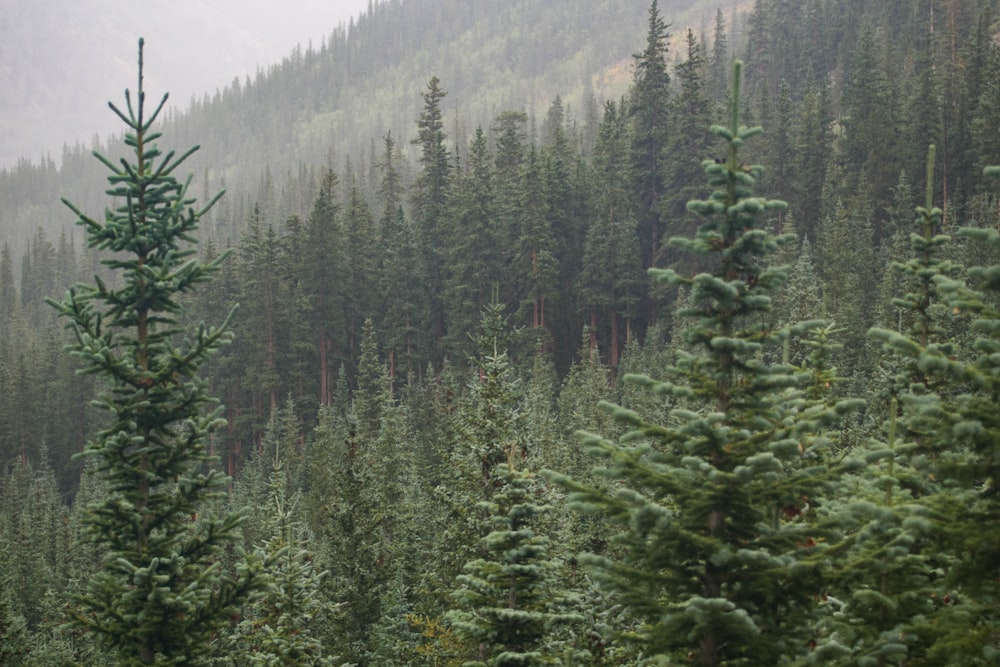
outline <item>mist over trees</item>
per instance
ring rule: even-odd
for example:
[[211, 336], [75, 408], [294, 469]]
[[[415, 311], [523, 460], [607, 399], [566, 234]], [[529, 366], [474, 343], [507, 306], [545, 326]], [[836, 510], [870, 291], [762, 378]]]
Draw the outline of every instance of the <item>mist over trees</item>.
[[[604, 665], [988, 665], [997, 661], [997, 457], [996, 390], [998, 214], [1000, 31], [988, 1], [872, 2], [759, 0], [743, 11], [688, 2], [703, 17], [688, 30], [664, 2], [608, 18], [611, 2], [584, 11], [560, 4], [442, 2], [381, 2], [327, 43], [156, 123], [155, 151], [178, 149], [183, 165], [142, 152], [149, 126], [135, 121], [125, 147], [100, 147], [106, 166], [76, 147], [62, 157], [0, 171], [5, 235], [0, 260], [0, 621], [3, 664]], [[169, 628], [191, 641], [145, 645], [121, 623], [151, 611], [140, 595], [104, 594], [148, 569]], [[133, 565], [132, 526], [158, 524], [145, 544], [219, 544], [203, 577], [192, 549], [171, 546], [147, 565]], [[183, 625], [235, 585], [246, 589], [218, 603], [214, 632], [186, 633]], [[61, 196], [102, 222], [64, 228]], [[630, 47], [616, 68], [602, 59], [620, 30]], [[196, 583], [174, 599], [157, 570]], [[123, 663], [103, 650], [123, 637], [138, 651]], [[191, 470], [169, 442], [193, 443]], [[227, 334], [199, 327], [231, 312]], [[139, 475], [126, 485], [114, 467], [133, 464]], [[344, 134], [351, 115], [365, 119], [364, 133]], [[355, 95], [362, 80], [382, 82], [371, 95]], [[135, 369], [116, 356], [135, 349]], [[135, 262], [108, 251], [137, 249]]]

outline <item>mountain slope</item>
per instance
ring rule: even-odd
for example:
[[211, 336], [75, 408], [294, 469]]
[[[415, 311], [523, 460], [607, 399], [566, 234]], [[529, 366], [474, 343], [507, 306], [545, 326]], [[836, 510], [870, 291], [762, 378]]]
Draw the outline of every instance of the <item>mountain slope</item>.
[[[321, 49], [297, 49], [279, 64], [251, 78], [237, 79], [223, 91], [195, 100], [184, 113], [175, 113], [163, 131], [168, 146], [199, 144], [204, 148], [186, 166], [213, 187], [223, 182], [232, 192], [257, 185], [265, 170], [280, 176], [302, 164], [320, 166], [332, 158], [338, 166], [346, 159], [363, 160], [373, 144], [390, 130], [405, 150], [421, 105], [421, 93], [430, 77], [438, 76], [449, 95], [444, 104], [450, 135], [471, 131], [480, 124], [488, 127], [494, 116], [504, 109], [524, 109], [539, 116], [558, 94], [574, 116], [581, 117], [587, 99], [615, 98], [625, 92], [631, 72], [631, 58], [645, 22], [648, 3], [629, 0], [519, 0], [503, 3], [473, 0], [387, 0], [371, 4], [357, 22], [337, 28]], [[103, 207], [103, 175], [83, 146], [67, 149], [58, 164], [46, 159], [39, 164], [25, 160], [0, 172], [0, 240], [18, 245], [40, 226], [53, 236], [70, 220], [58, 200], [62, 195], [91, 210]], [[675, 0], [662, 3], [663, 13], [678, 26], [690, 23], [703, 25], [719, 3], [706, 0]], [[107, 111], [100, 91], [92, 99], [76, 101], [74, 106]], [[116, 90], [135, 86], [123, 67], [114, 78]], [[149, 63], [150, 77], [156, 77], [156, 64]], [[131, 51], [117, 55], [123, 62], [132, 56]], [[120, 104], [120, 93], [111, 98]], [[116, 141], [107, 150], [114, 153]]]
[[117, 125], [102, 102], [119, 97], [126, 86], [134, 87], [136, 38], [143, 35], [147, 40], [148, 88], [154, 97], [169, 89], [174, 102], [185, 108], [193, 94], [214, 89], [280, 60], [298, 43], [319, 43], [340, 22], [364, 9], [367, 0], [343, 0], [333, 4], [317, 0], [297, 0], [279, 5], [265, 0], [192, 0], [179, 5], [168, 0], [150, 0], [140, 3], [118, 0], [34, 1], [0, 0], [0, 114], [0, 165], [12, 166], [21, 155], [35, 159], [48, 152], [58, 156], [63, 144], [105, 133]]

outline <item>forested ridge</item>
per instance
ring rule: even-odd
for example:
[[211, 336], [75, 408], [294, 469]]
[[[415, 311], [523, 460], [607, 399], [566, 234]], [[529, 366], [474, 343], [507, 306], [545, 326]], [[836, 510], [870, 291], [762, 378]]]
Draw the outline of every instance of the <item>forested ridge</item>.
[[[404, 2], [380, 2], [325, 44], [158, 122], [163, 147], [205, 146], [180, 166], [202, 203], [229, 189], [199, 220], [197, 258], [211, 279], [179, 290], [178, 332], [228, 319], [233, 340], [206, 357], [199, 373], [225, 410], [205, 433], [206, 450], [233, 479], [223, 494], [199, 500], [192, 522], [217, 521], [251, 554], [247, 565], [228, 547], [217, 557], [226, 573], [258, 571], [267, 579], [204, 643], [204, 653], [168, 664], [507, 665], [721, 664], [974, 665], [1000, 660], [997, 620], [996, 274], [1000, 143], [1000, 26], [989, 1], [764, 0], [710, 9], [694, 30], [671, 25], [666, 5], [550, 3]], [[0, 259], [0, 463], [0, 662], [7, 664], [151, 664], [148, 645], [134, 662], [118, 663], [78, 608], [96, 609], [87, 580], [110, 551], [95, 535], [94, 508], [119, 490], [97, 471], [106, 434], [134, 422], [91, 401], [117, 385], [98, 374], [75, 374], [97, 357], [64, 352], [74, 339], [58, 315], [86, 313], [44, 303], [78, 281], [127, 289], [101, 249], [81, 248], [83, 229], [60, 228], [62, 195], [91, 215], [107, 206], [104, 167], [80, 147], [66, 150], [61, 165], [23, 163], [0, 174], [8, 235]], [[382, 98], [359, 97], [352, 81], [383, 80]], [[606, 58], [619, 33], [629, 35], [631, 56]], [[567, 60], [527, 50], [548, 41], [563, 45]], [[418, 16], [435, 30], [409, 30]], [[121, 147], [97, 147], [116, 162]]]

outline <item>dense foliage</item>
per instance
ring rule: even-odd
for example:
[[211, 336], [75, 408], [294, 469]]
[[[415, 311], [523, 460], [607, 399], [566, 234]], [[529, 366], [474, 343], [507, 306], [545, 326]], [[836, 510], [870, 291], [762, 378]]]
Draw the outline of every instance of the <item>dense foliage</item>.
[[[341, 144], [333, 112], [311, 98], [333, 77], [372, 77], [379, 67], [363, 58], [387, 34], [405, 34], [406, 2], [377, 3], [349, 35], [167, 122], [171, 138], [224, 144], [196, 182], [206, 196], [225, 180], [235, 188], [201, 218], [198, 266], [212, 267], [213, 280], [176, 297], [177, 332], [232, 314], [233, 342], [204, 360], [199, 372], [225, 406], [224, 421], [203, 443], [234, 479], [230, 494], [201, 510], [210, 522], [244, 510], [248, 519], [232, 537], [267, 563], [275, 586], [209, 639], [211, 659], [221, 664], [501, 665], [527, 664], [995, 664], [998, 654], [996, 514], [997, 168], [1000, 163], [1000, 49], [990, 4], [980, 0], [870, 2], [757, 0], [746, 13], [713, 12], [677, 41], [658, 2], [628, 25], [633, 61], [620, 95], [604, 100], [551, 84], [545, 113], [499, 96], [479, 118], [458, 114], [476, 98], [468, 81], [500, 95], [488, 70], [460, 73], [433, 48], [399, 53], [414, 35], [385, 51], [420, 72], [406, 108], [356, 98], [371, 114], [402, 114], [406, 122], [378, 122], [358, 145]], [[76, 371], [44, 297], [96, 274], [109, 295], [130, 285], [106, 255], [39, 219], [0, 252], [0, 464], [0, 656], [12, 664], [101, 663], [105, 658], [86, 628], [64, 624], [103, 552], [86, 541], [87, 509], [114, 497], [117, 482], [71, 457], [113, 430], [123, 411], [104, 415], [87, 401], [115, 387]], [[0, 175], [0, 193], [22, 223], [49, 210], [12, 191], [47, 197], [100, 186], [70, 150], [61, 166], [24, 164]], [[506, 23], [482, 24], [463, 48], [488, 50], [510, 24], [536, 26], [548, 19], [514, 3]], [[566, 40], [576, 22], [599, 34], [603, 13], [564, 10]], [[184, 396], [183, 383], [143, 384], [136, 391], [161, 391], [164, 406]], [[440, 24], [465, 35], [465, 4]], [[283, 143], [312, 150], [299, 164], [275, 146]], [[235, 546], [218, 559], [221, 573], [236, 571]], [[740, 88], [729, 78], [736, 56], [744, 61]], [[182, 341], [163, 333], [164, 362]], [[509, 59], [534, 63], [511, 42]]]
[[215, 633], [263, 582], [253, 563], [242, 564], [238, 577], [222, 573], [220, 557], [242, 519], [233, 511], [216, 518], [203, 515], [209, 501], [222, 495], [225, 480], [207, 449], [210, 435], [224, 423], [197, 370], [226, 339], [226, 329], [199, 325], [189, 341], [179, 341], [184, 331], [177, 327], [178, 299], [218, 270], [220, 258], [210, 264], [191, 259], [198, 222], [207, 209], [196, 209], [186, 189], [172, 174], [188, 155], [162, 154], [155, 141], [161, 136], [151, 129], [166, 99], [149, 114], [143, 87], [143, 40], [139, 41], [139, 77], [135, 100], [126, 93], [127, 112], [110, 107], [129, 127], [124, 139], [135, 155], [118, 166], [98, 155], [110, 172], [108, 193], [123, 203], [105, 211], [104, 221], [94, 220], [68, 202], [85, 228], [89, 246], [110, 252], [103, 262], [122, 282], [117, 288], [97, 279], [94, 284], [71, 287], [63, 301], [49, 301], [69, 323], [75, 341], [68, 348], [81, 363], [81, 372], [98, 376], [106, 385], [94, 405], [110, 414], [110, 421], [83, 450], [97, 462], [91, 471], [107, 485], [103, 499], [84, 508], [86, 529], [103, 554], [100, 566], [71, 612], [73, 623], [113, 650], [121, 664], [196, 664], [206, 652]]

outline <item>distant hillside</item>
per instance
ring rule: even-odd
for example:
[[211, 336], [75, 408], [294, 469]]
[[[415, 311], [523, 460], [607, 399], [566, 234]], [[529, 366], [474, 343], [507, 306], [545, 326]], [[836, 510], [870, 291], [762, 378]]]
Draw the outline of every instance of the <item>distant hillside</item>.
[[[501, 3], [478, 0], [387, 0], [373, 3], [355, 24], [337, 29], [322, 47], [296, 50], [277, 65], [251, 79], [238, 79], [219, 93], [199, 99], [165, 126], [165, 140], [170, 146], [203, 145], [187, 167], [214, 186], [222, 182], [232, 191], [255, 186], [266, 169], [279, 176], [300, 165], [321, 165], [331, 158], [339, 165], [349, 158], [362, 163], [374, 143], [391, 130], [405, 150], [422, 103], [421, 94], [431, 76], [437, 75], [448, 94], [444, 104], [453, 138], [488, 124], [503, 109], [523, 109], [539, 118], [558, 94], [572, 116], [582, 119], [587, 101], [618, 97], [626, 91], [631, 74], [631, 58], [644, 28], [649, 3], [630, 0], [517, 0]], [[70, 219], [58, 201], [63, 195], [91, 209], [103, 206], [103, 175], [89, 155], [89, 147], [76, 146], [54, 161], [21, 160], [17, 166], [0, 171], [0, 242], [11, 242], [16, 251], [39, 226], [54, 236]], [[103, 69], [92, 99], [75, 100], [72, 107], [107, 114], [105, 95], [119, 103], [122, 89], [135, 86], [125, 65], [134, 55], [131, 48], [107, 58], [122, 65]], [[660, 7], [677, 32], [683, 24], [704, 28], [720, 4], [729, 13], [740, 3], [705, 0], [666, 0]], [[42, 0], [2, 19], [8, 27], [44, 11], [54, 11], [54, 0]], [[93, 64], [68, 62], [66, 76], [85, 76], [81, 69]], [[17, 42], [6, 45], [0, 68], [17, 49]], [[69, 18], [86, 11], [86, 2], [72, 5]], [[156, 80], [156, 59], [149, 66], [149, 78]], [[177, 59], [191, 58], [180, 51]]]
[[182, 5], [168, 0], [75, 0], [68, 2], [57, 0], [0, 0], [0, 119], [0, 166], [11, 166], [20, 156], [35, 160], [47, 152], [59, 158], [64, 143], [89, 142], [95, 133], [104, 134], [116, 125], [103, 103], [108, 98], [118, 99], [126, 86], [134, 87], [136, 38], [144, 35], [150, 47], [147, 56], [150, 67], [147, 80], [151, 92], [171, 91], [172, 101], [184, 109], [193, 95], [229, 84], [235, 76], [253, 75], [256, 69], [280, 61], [296, 44], [319, 43], [342, 20], [363, 10], [367, 0], [343, 0], [331, 6], [323, 0], [294, 0], [293, 10], [268, 0], [186, 0]]
[[[323, 49], [294, 53], [267, 72], [223, 91], [221, 96], [199, 101], [176, 125], [179, 143], [199, 142], [207, 148], [200, 158], [207, 169], [230, 185], [258, 175], [254, 166], [266, 161], [276, 175], [300, 163], [315, 164], [363, 157], [387, 131], [407, 142], [419, 113], [424, 89], [431, 76], [437, 76], [449, 94], [444, 103], [451, 135], [470, 134], [479, 124], [487, 128], [496, 114], [505, 109], [522, 109], [539, 118], [557, 95], [581, 121], [586, 100], [614, 98], [626, 92], [631, 75], [631, 58], [647, 17], [648, 3], [629, 0], [559, 0], [543, 3], [531, 0], [497, 3], [462, 0], [388, 0], [374, 4], [353, 27], [337, 30]], [[675, 0], [662, 3], [664, 14], [677, 25], [703, 22], [719, 2]]]

